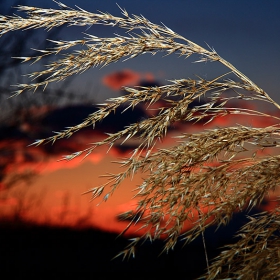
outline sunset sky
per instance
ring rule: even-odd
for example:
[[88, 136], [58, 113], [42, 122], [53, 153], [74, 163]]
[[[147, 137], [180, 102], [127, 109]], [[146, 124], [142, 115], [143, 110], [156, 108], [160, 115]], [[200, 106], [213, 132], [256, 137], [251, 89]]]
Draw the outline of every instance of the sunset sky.
[[[91, 132], [87, 131], [72, 138], [67, 142], [56, 143], [52, 148], [25, 148], [38, 133], [47, 133], [70, 125], [67, 121], [75, 121], [75, 117], [83, 119], [85, 111], [90, 113], [95, 107], [75, 107], [84, 111], [76, 116], [70, 109], [66, 115], [66, 109], [58, 109], [43, 120], [44, 132], [39, 124], [24, 122], [18, 130], [29, 135], [30, 139], [2, 139], [1, 146], [12, 148], [15, 156], [13, 161], [5, 160], [5, 172], [12, 172], [16, 165], [17, 170], [31, 169], [39, 173], [27, 187], [23, 184], [3, 195], [0, 201], [1, 215], [9, 215], [10, 211], [18, 211], [22, 199], [36, 202], [21, 214], [34, 222], [70, 225], [75, 224], [77, 220], [84, 218], [93, 225], [109, 231], [122, 231], [124, 224], [117, 221], [116, 217], [120, 213], [134, 207], [136, 202], [129, 199], [134, 195], [131, 191], [141, 180], [141, 173], [131, 183], [128, 179], [122, 188], [108, 201], [95, 208], [96, 202], [89, 203], [90, 195], [81, 196], [82, 192], [99, 184], [102, 180], [97, 175], [118, 170], [112, 161], [127, 154], [131, 149], [123, 150], [119, 146], [106, 155], [106, 149], [99, 149], [83, 161], [79, 159], [69, 162], [56, 161], [68, 150], [74, 151], [101, 137], [101, 132], [112, 127], [109, 120], [104, 126], [106, 128]], [[170, 1], [146, 0], [136, 1], [118, 0], [118, 4], [132, 14], [142, 14], [151, 21], [159, 24], [161, 22], [183, 36], [203, 46], [207, 44], [212, 47], [222, 56], [251, 78], [257, 84], [279, 102], [280, 72], [280, 38], [279, 1], [194, 1], [180, 0]], [[142, 82], [164, 84], [174, 78], [194, 78], [195, 73], [205, 79], [210, 79], [226, 70], [218, 65], [211, 63], [192, 64], [196, 57], [185, 60], [174, 55], [163, 58], [161, 54], [154, 56], [148, 54], [125, 62], [115, 63], [101, 69], [94, 69], [77, 77], [72, 84], [72, 90], [78, 95], [80, 91], [92, 93], [94, 101], [98, 102], [112, 96], [118, 96], [122, 85], [136, 85]], [[64, 0], [63, 3], [71, 7], [75, 5], [92, 12], [99, 10], [120, 16], [120, 11], [114, 1]], [[112, 36], [118, 29], [99, 26], [94, 26], [89, 29], [83, 28], [66, 28], [58, 36], [63, 39], [74, 39], [81, 38], [81, 31], [103, 37]], [[50, 0], [30, 0], [25, 3], [46, 8], [57, 8], [56, 4]], [[126, 118], [141, 118], [146, 114], [143, 108]], [[171, 145], [175, 141], [168, 137], [166, 144]], [[251, 118], [247, 123], [252, 124], [257, 121]], [[190, 128], [180, 128], [181, 131], [190, 131]], [[32, 160], [26, 161], [28, 152]], [[3, 189], [6, 182], [1, 182]], [[110, 121], [121, 121], [117, 118]], [[222, 123], [216, 122], [214, 126]]]

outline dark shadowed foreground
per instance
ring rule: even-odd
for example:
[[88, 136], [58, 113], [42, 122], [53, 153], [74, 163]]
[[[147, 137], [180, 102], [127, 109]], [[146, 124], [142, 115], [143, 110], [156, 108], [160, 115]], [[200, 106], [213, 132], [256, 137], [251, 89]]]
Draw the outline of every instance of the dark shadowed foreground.
[[[0, 270], [11, 279], [21, 279], [29, 276], [44, 280], [47, 274], [49, 279], [65, 279], [76, 273], [80, 275], [78, 279], [112, 279], [118, 277], [125, 279], [152, 279], [164, 279], [168, 275], [172, 275], [172, 279], [194, 279], [202, 275], [206, 268], [205, 255], [202, 240], [200, 237], [187, 246], [182, 246], [183, 242], [179, 241], [174, 250], [167, 253], [160, 254], [163, 247], [163, 241], [156, 241], [152, 245], [149, 241], [138, 247], [135, 258], [123, 261], [121, 257], [113, 259], [129, 242], [125, 237], [119, 237], [115, 234], [92, 229], [78, 230], [67, 228], [60, 228], [36, 226], [31, 224], [26, 224], [5, 223], [2, 220], [0, 228], [0, 245], [1, 249], [0, 260]], [[246, 213], [236, 214], [229, 225], [218, 230], [212, 227], [207, 230], [205, 236], [209, 260], [218, 255], [220, 247], [233, 242], [232, 236], [238, 228], [246, 223]], [[251, 214], [257, 211], [252, 211]]]

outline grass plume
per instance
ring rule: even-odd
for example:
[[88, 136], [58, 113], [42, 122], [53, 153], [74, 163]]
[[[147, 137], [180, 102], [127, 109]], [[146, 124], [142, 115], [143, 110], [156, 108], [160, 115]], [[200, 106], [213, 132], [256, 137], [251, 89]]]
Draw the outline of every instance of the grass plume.
[[[135, 247], [141, 240], [165, 237], [166, 241], [164, 251], [168, 251], [174, 247], [180, 236], [188, 243], [203, 233], [211, 225], [221, 226], [229, 222], [234, 212], [258, 205], [268, 193], [278, 187], [280, 182], [280, 158], [277, 152], [280, 142], [279, 135], [280, 131], [279, 117], [246, 107], [238, 108], [230, 106], [232, 100], [242, 100], [244, 105], [255, 101], [269, 103], [280, 109], [280, 105], [271, 98], [267, 93], [221, 56], [212, 48], [204, 48], [178, 34], [164, 25], [158, 25], [151, 22], [143, 16], [131, 15], [121, 7], [122, 17], [117, 17], [106, 12], [92, 13], [79, 8], [71, 8], [55, 0], [60, 9], [47, 9], [25, 6], [17, 6], [18, 11], [26, 13], [26, 17], [0, 15], [0, 36], [10, 31], [43, 28], [49, 30], [63, 25], [74, 26], [89, 26], [97, 24], [119, 27], [126, 35], [115, 35], [110, 38], [97, 37], [86, 33], [82, 39], [71, 41], [51, 41], [54, 47], [38, 51], [38, 55], [33, 57], [17, 57], [23, 61], [35, 63], [47, 56], [58, 58], [39, 71], [29, 73], [30, 83], [17, 85], [15, 96], [29, 90], [35, 91], [39, 88], [44, 89], [51, 83], [60, 81], [94, 67], [104, 67], [113, 62], [129, 59], [147, 53], [154, 55], [159, 52], [169, 55], [174, 53], [185, 58], [195, 55], [199, 56], [198, 62], [205, 62], [209, 61], [222, 64], [228, 69], [226, 73], [211, 80], [197, 79], [179, 79], [170, 81], [167, 85], [159, 86], [124, 88], [126, 95], [109, 99], [81, 123], [58, 132], [49, 138], [36, 140], [32, 145], [39, 145], [69, 137], [84, 127], [91, 126], [101, 121], [120, 107], [133, 108], [141, 103], [150, 106], [162, 98], [168, 105], [163, 106], [157, 115], [132, 124], [117, 132], [109, 134], [105, 139], [91, 144], [87, 149], [65, 156], [64, 160], [70, 160], [78, 156], [88, 156], [97, 146], [107, 145], [111, 147], [119, 141], [123, 143], [132, 138], [138, 138], [140, 144], [133, 151], [131, 157], [118, 162], [125, 170], [117, 174], [107, 174], [108, 180], [105, 184], [88, 190], [94, 200], [99, 197], [105, 201], [121, 184], [124, 179], [140, 172], [147, 174], [141, 185], [136, 188], [135, 193], [138, 203], [135, 213], [127, 212], [122, 216], [129, 215], [132, 224], [141, 222], [146, 229], [146, 233], [140, 237], [133, 239], [131, 243], [120, 255], [127, 256], [134, 256]], [[272, 279], [279, 275], [279, 238], [274, 233], [279, 231], [279, 208], [272, 214], [267, 213], [252, 219], [242, 228], [238, 242], [221, 253], [215, 261], [210, 265], [205, 277], [209, 279], [221, 278], [226, 279]], [[252, 116], [271, 119], [273, 124], [262, 128], [237, 125], [230, 127], [210, 129], [195, 133], [178, 135], [178, 140], [172, 148], [156, 150], [157, 141], [165, 137], [170, 126], [176, 122], [209, 123], [219, 117], [233, 117], [236, 115]], [[185, 221], [194, 222], [192, 230], [181, 233]], [[259, 151], [268, 148], [272, 150], [271, 156], [259, 156]], [[194, 213], [198, 213], [199, 221], [194, 221]], [[229, 75], [235, 75], [236, 81], [229, 79]], [[202, 97], [206, 102], [202, 103], [198, 102]], [[39, 76], [41, 82], [36, 82]]]

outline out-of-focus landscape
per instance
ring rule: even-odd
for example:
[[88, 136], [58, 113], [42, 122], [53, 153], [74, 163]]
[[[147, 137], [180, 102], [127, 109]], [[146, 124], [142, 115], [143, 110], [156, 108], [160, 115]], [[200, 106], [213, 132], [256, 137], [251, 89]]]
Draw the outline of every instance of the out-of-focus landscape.
[[[117, 144], [108, 153], [106, 147], [98, 148], [85, 159], [79, 158], [69, 161], [61, 160], [64, 155], [86, 148], [89, 143], [98, 141], [104, 138], [106, 133], [115, 132], [130, 124], [156, 114], [165, 101], [161, 100], [148, 110], [145, 104], [124, 112], [118, 110], [93, 128], [89, 127], [67, 139], [60, 140], [55, 143], [38, 146], [28, 146], [36, 140], [50, 136], [55, 132], [78, 123], [97, 110], [97, 104], [108, 98], [126, 94], [121, 86], [149, 86], [162, 85], [170, 79], [188, 77], [195, 74], [203, 75], [207, 78], [215, 74], [211, 72], [212, 66], [187, 63], [187, 77], [185, 72], [184, 60], [173, 56], [165, 59], [158, 55], [154, 62], [150, 57], [144, 56], [128, 62], [93, 70], [85, 74], [48, 87], [44, 92], [25, 93], [17, 97], [8, 98], [14, 89], [11, 85], [27, 82], [27, 78], [23, 75], [29, 72], [28, 67], [12, 57], [32, 55], [36, 51], [29, 48], [43, 49], [51, 46], [47, 38], [58, 39], [77, 36], [85, 29], [74, 29], [73, 34], [65, 27], [47, 32], [38, 30], [20, 31], [4, 35], [0, 40], [0, 209], [0, 266], [2, 271], [20, 276], [26, 273], [39, 273], [43, 271], [53, 274], [59, 272], [63, 275], [70, 275], [74, 271], [95, 278], [106, 279], [106, 273], [139, 272], [135, 279], [148, 273], [155, 273], [159, 276], [174, 271], [176, 276], [184, 272], [187, 279], [193, 279], [202, 274], [206, 266], [203, 244], [200, 238], [189, 245], [183, 247], [180, 242], [173, 252], [160, 255], [164, 241], [160, 240], [152, 244], [146, 242], [139, 248], [135, 259], [123, 261], [119, 258], [111, 260], [117, 254], [128, 244], [128, 238], [139, 235], [143, 229], [136, 231], [142, 225], [131, 227], [122, 237], [116, 237], [128, 226], [129, 221], [122, 221], [118, 216], [123, 212], [135, 209], [138, 201], [133, 198], [133, 189], [140, 184], [145, 174], [138, 174], [132, 180], [126, 179], [119, 190], [107, 201], [95, 200], [90, 202], [90, 194], [82, 195], [85, 191], [104, 182], [103, 174], [118, 172], [119, 165], [111, 162], [130, 155], [133, 148], [137, 147], [137, 140], [128, 141], [125, 145]], [[251, 13], [246, 13], [247, 5], [240, 12], [240, 21], [244, 20], [243, 11], [252, 21], [246, 19], [243, 26], [238, 20], [239, 13], [231, 23], [218, 16], [214, 17], [215, 10], [201, 10], [198, 4], [194, 6], [196, 17], [192, 15], [190, 26], [190, 18], [180, 12], [175, 19], [176, 11], [169, 11], [173, 18], [164, 9], [153, 19], [148, 2], [135, 1], [134, 12], [142, 13], [152, 21], [158, 21], [159, 15], [166, 26], [184, 28], [186, 38], [190, 27], [190, 35], [194, 37], [192, 29], [200, 30], [199, 38], [219, 47], [230, 62], [243, 65], [254, 82], [272, 91], [273, 96], [278, 95], [279, 81], [275, 73], [279, 67], [279, 56], [275, 57], [276, 50], [280, 48], [280, 39], [273, 36], [280, 28], [279, 19], [277, 25], [274, 13], [275, 7], [270, 7], [268, 11], [261, 11], [262, 5], [257, 1], [256, 6]], [[186, 132], [200, 131], [206, 128], [226, 126], [238, 123], [260, 127], [264, 127], [273, 121], [268, 119], [236, 117], [218, 118], [209, 125], [177, 123], [170, 127], [167, 136], [156, 148], [161, 148], [176, 144], [173, 136]], [[246, 221], [247, 212], [235, 214], [229, 225], [216, 231], [212, 227], [205, 234], [209, 260], [220, 252], [220, 247], [233, 241], [234, 234]], [[231, 41], [213, 36], [209, 40], [205, 19], [200, 19], [200, 13], [209, 17], [216, 28], [226, 23], [232, 36]], [[15, 11], [10, 7], [22, 4], [55, 7], [55, 3], [48, 1], [6, 1], [0, 3], [1, 14], [10, 14]], [[253, 209], [250, 214], [273, 210], [277, 203], [276, 199], [279, 194], [278, 188], [258, 207]], [[98, 1], [95, 8], [91, 1], [82, 1], [78, 5], [91, 11], [100, 9], [105, 5]], [[263, 26], [254, 19], [263, 12], [269, 28], [263, 32]], [[108, 35], [102, 28], [93, 27], [85, 32]], [[257, 40], [256, 34], [252, 30], [267, 35], [266, 43]], [[232, 104], [254, 109], [259, 105], [248, 103]], [[128, 10], [132, 4], [124, 0], [117, 3]], [[223, 4], [216, 13], [221, 12], [229, 13], [227, 4]], [[181, 10], [186, 7], [183, 1], [176, 1], [175, 6]], [[235, 56], [244, 56], [239, 49], [246, 51], [246, 63]], [[108, 1], [105, 7], [117, 10], [114, 3]], [[274, 61], [271, 65], [259, 62], [258, 60]], [[267, 48], [264, 54], [260, 54], [260, 45]], [[164, 1], [162, 6], [171, 8], [171, 4]], [[76, 4], [69, 0], [63, 2], [68, 5]], [[191, 228], [191, 224], [186, 223], [184, 230]], [[238, 40], [240, 49], [235, 48], [236, 40]], [[159, 1], [154, 1], [153, 5], [161, 5]], [[262, 153], [271, 153], [268, 148]], [[272, 108], [266, 107], [268, 113]]]

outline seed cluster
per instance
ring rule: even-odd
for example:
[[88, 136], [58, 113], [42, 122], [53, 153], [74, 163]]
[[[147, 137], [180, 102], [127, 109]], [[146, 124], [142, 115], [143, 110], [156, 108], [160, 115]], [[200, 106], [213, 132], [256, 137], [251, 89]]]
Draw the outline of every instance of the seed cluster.
[[[63, 25], [74, 26], [90, 26], [96, 24], [118, 27], [126, 32], [125, 36], [116, 34], [111, 38], [102, 38], [89, 34], [80, 40], [68, 41], [50, 41], [54, 44], [51, 49], [37, 50], [39, 55], [32, 57], [17, 57], [25, 62], [35, 63], [47, 56], [57, 58], [42, 70], [27, 74], [32, 81], [27, 84], [18, 84], [14, 96], [29, 90], [45, 89], [50, 83], [60, 81], [94, 67], [107, 65], [113, 62], [129, 59], [147, 53], [154, 55], [159, 52], [169, 55], [175, 53], [186, 58], [194, 54], [201, 56], [196, 62], [217, 61], [228, 68], [229, 72], [208, 81], [201, 78], [171, 80], [170, 84], [159, 86], [124, 88], [126, 95], [109, 99], [81, 123], [57, 132], [49, 138], [36, 140], [32, 145], [39, 145], [70, 137], [84, 127], [93, 126], [121, 107], [126, 110], [142, 103], [148, 107], [160, 100], [165, 100], [164, 104], [157, 114], [130, 125], [115, 133], [108, 134], [105, 139], [91, 144], [88, 148], [63, 157], [66, 161], [82, 155], [86, 157], [98, 146], [108, 145], [109, 149], [118, 142], [124, 143], [132, 138], [137, 138], [139, 144], [133, 151], [130, 157], [117, 162], [126, 169], [120, 173], [104, 175], [109, 179], [104, 184], [86, 191], [95, 199], [99, 197], [105, 202], [127, 177], [131, 177], [138, 172], [145, 174], [142, 184], [135, 189], [135, 196], [138, 200], [137, 210], [124, 213], [118, 218], [131, 220], [128, 227], [136, 223], [147, 229], [143, 236], [133, 238], [130, 245], [119, 254], [124, 257], [135, 256], [135, 247], [141, 240], [162, 238], [166, 239], [164, 251], [172, 250], [180, 237], [188, 243], [201, 234], [211, 225], [221, 226], [229, 221], [235, 211], [240, 211], [258, 205], [268, 193], [280, 185], [280, 156], [275, 152], [269, 156], [258, 156], [263, 149], [275, 149], [279, 147], [279, 137], [280, 129], [278, 116], [247, 108], [245, 103], [254, 101], [270, 103], [280, 110], [279, 105], [263, 90], [227, 61], [218, 55], [214, 49], [206, 49], [183, 37], [164, 25], [156, 25], [142, 16], [130, 15], [121, 7], [122, 17], [117, 17], [107, 13], [92, 13], [79, 8], [74, 9], [56, 1], [61, 9], [47, 9], [25, 6], [18, 6], [18, 10], [27, 14], [26, 18], [19, 16], [0, 16], [0, 36], [10, 31], [43, 28], [47, 30]], [[279, 208], [271, 214], [263, 214], [257, 218], [253, 218], [241, 229], [238, 243], [225, 249], [208, 268], [207, 279], [273, 279], [280, 274], [280, 265], [279, 240], [275, 233], [279, 231]], [[172, 148], [156, 149], [157, 142], [165, 137], [171, 125], [177, 122], [202, 123], [206, 124], [218, 118], [235, 115], [253, 116], [271, 119], [275, 124], [260, 128], [238, 125], [230, 127], [205, 130], [200, 133], [184, 134], [177, 137], [178, 141]], [[245, 105], [241, 109], [230, 105], [233, 100], [242, 100]], [[183, 226], [186, 221], [193, 223], [192, 229], [182, 233]], [[235, 75], [237, 81], [228, 78], [228, 74]]]

